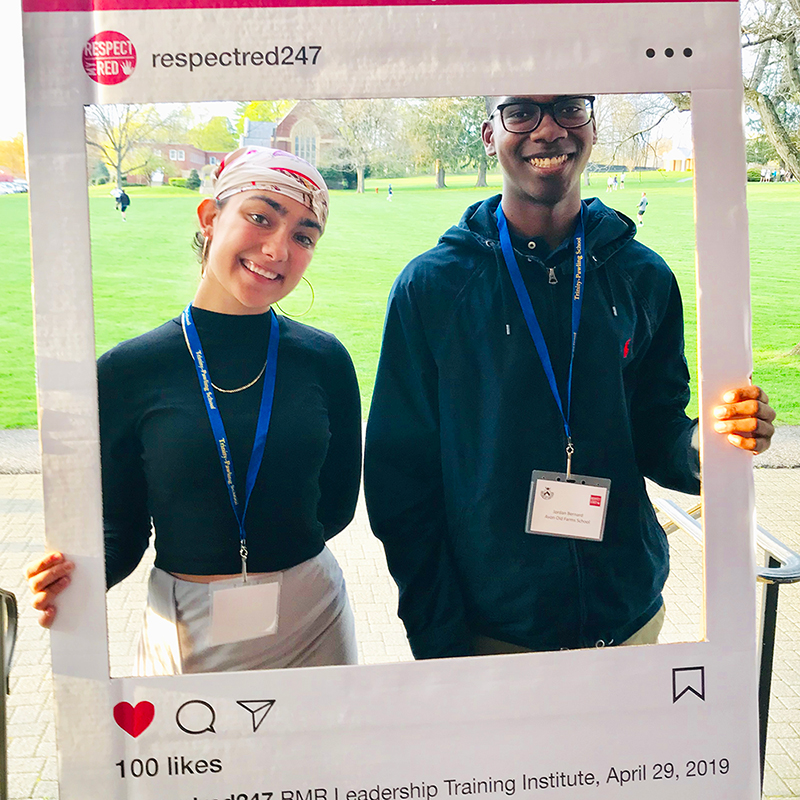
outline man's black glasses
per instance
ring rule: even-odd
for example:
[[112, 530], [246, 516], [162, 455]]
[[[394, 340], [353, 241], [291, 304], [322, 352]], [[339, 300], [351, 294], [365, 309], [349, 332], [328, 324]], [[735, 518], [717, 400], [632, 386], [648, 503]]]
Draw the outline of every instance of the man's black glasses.
[[552, 103], [538, 103], [526, 100], [498, 105], [492, 115], [499, 113], [504, 129], [511, 133], [529, 133], [535, 130], [540, 124], [546, 112], [550, 113], [557, 124], [566, 129], [578, 128], [586, 125], [593, 119], [593, 110], [594, 96], [580, 96], [559, 99]]

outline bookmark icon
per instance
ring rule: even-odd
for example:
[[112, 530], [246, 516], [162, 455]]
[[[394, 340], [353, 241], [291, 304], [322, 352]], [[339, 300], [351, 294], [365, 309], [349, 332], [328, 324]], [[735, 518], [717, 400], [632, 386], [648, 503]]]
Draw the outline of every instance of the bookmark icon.
[[702, 666], [691, 667], [673, 668], [672, 675], [672, 688], [673, 704], [688, 693], [694, 695], [702, 701], [705, 701], [705, 668]]

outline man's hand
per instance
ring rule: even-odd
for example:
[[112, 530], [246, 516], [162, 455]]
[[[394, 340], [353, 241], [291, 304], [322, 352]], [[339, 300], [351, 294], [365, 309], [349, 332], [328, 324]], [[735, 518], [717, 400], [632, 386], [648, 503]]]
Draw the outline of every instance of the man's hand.
[[718, 420], [713, 426], [719, 434], [726, 434], [729, 442], [739, 448], [750, 451], [754, 454], [762, 453], [769, 448], [775, 430], [772, 424], [777, 414], [769, 405], [767, 396], [759, 387], [751, 385], [726, 392], [722, 397], [724, 404], [714, 408], [713, 413]]
[[29, 587], [34, 595], [32, 605], [39, 613], [38, 621], [42, 627], [49, 628], [55, 619], [56, 609], [54, 602], [55, 597], [68, 587], [71, 581], [71, 575], [75, 565], [60, 552], [51, 552], [33, 562], [26, 567], [25, 574]]

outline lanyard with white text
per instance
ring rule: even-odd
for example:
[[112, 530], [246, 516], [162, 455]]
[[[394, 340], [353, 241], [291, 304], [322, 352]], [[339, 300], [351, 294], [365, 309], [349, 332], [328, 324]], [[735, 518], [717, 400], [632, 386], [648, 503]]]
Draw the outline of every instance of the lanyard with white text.
[[549, 353], [528, 292], [525, 286], [513, 249], [506, 220], [500, 202], [496, 213], [502, 253], [525, 319], [553, 395], [563, 421], [567, 440], [567, 478], [571, 477], [571, 462], [574, 451], [569, 423], [570, 414], [573, 365], [577, 336], [581, 315], [583, 297], [584, 269], [584, 219], [585, 207], [582, 201], [573, 241], [574, 255], [573, 289], [572, 296], [571, 348], [567, 389], [566, 414], [563, 407]]
[[247, 552], [244, 522], [249, 501], [262, 460], [271, 416], [275, 385], [279, 336], [278, 321], [274, 311], [270, 311], [271, 324], [263, 386], [255, 437], [247, 472], [244, 504], [240, 503], [236, 493], [232, 455], [216, 400], [199, 337], [193, 321], [190, 303], [182, 313], [181, 320], [184, 333], [189, 344], [210, 423], [212, 428], [230, 500], [239, 527], [243, 582], [247, 581]]

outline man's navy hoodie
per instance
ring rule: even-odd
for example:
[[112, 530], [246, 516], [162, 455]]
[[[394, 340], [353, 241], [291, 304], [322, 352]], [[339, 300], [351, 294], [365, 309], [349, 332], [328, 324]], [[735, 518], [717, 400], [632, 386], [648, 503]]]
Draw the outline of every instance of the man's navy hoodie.
[[[495, 214], [499, 196], [471, 206], [434, 248], [413, 260], [399, 276], [390, 295], [381, 354], [367, 433], [364, 487], [373, 531], [384, 543], [389, 567], [400, 591], [399, 609], [415, 658], [470, 655], [476, 633], [536, 650], [619, 644], [650, 620], [662, 604], [661, 592], [668, 573], [668, 545], [645, 492], [644, 475], [669, 488], [698, 493], [698, 455], [691, 442], [695, 424], [683, 413], [689, 398], [689, 375], [684, 356], [682, 304], [674, 276], [660, 256], [634, 240], [635, 224], [595, 199], [587, 201], [585, 293], [574, 361], [570, 426], [574, 445], [573, 473], [611, 479], [604, 539], [600, 542], [525, 534], [525, 518], [532, 470], [565, 471], [565, 430], [500, 252]], [[517, 260], [548, 346], [561, 396], [565, 399], [571, 340], [572, 236], [542, 261], [518, 241], [515, 246]]]

